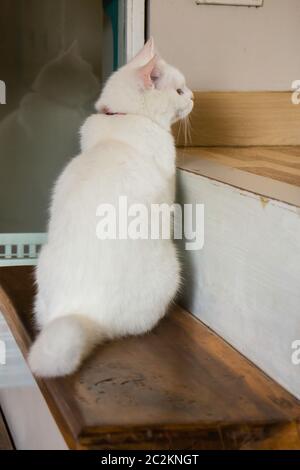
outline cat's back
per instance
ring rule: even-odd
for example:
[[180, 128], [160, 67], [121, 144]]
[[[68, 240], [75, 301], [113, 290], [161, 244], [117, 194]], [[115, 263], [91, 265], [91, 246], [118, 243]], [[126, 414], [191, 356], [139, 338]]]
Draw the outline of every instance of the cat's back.
[[159, 203], [172, 200], [174, 191], [175, 159], [174, 143], [172, 137], [149, 120], [138, 116], [108, 116], [97, 114], [87, 119], [81, 130], [81, 139], [82, 153], [70, 161], [58, 179], [54, 187], [50, 216], [49, 232], [58, 226], [63, 227], [70, 227], [78, 223], [79, 216], [83, 226], [94, 220], [96, 211], [100, 204], [112, 204], [117, 205], [120, 196], [126, 196], [129, 203]]
[[175, 150], [173, 138], [170, 134], [149, 120], [140, 116], [123, 115], [109, 116], [96, 114], [89, 117], [81, 128], [81, 154], [71, 160], [58, 179], [55, 189], [55, 194], [62, 192], [68, 195], [76, 194], [97, 188], [101, 191], [114, 188], [115, 192], [121, 192], [120, 184], [128, 182], [130, 187], [131, 181], [136, 183], [135, 191], [138, 191], [139, 179], [148, 185], [157, 184], [157, 180], [165, 177], [167, 172], [171, 177], [175, 173]]
[[51, 219], [61, 213], [69, 215], [80, 208], [80, 212], [87, 214], [87, 211], [81, 210], [81, 208], [91, 208], [94, 210], [96, 204], [112, 202], [120, 193], [124, 192], [124, 187], [130, 173], [129, 166], [133, 164], [136, 152], [129, 146], [123, 143], [113, 140], [103, 140], [91, 149], [78, 155], [69, 162], [57, 180], [54, 186], [51, 210]]
[[101, 114], [94, 114], [87, 119], [80, 130], [81, 140], [81, 151], [85, 152], [102, 142], [108, 140], [122, 143], [133, 148], [138, 152], [145, 156], [149, 156], [159, 153], [174, 155], [174, 140], [172, 134], [154, 122], [150, 119], [146, 117], [135, 115], [119, 115], [109, 116]]

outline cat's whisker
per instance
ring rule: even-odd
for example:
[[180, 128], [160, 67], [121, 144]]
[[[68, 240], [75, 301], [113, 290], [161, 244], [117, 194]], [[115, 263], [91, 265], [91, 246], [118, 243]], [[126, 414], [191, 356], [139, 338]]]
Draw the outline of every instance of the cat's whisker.
[[184, 118], [185, 137], [185, 145], [187, 145], [191, 143], [191, 128], [190, 117], [189, 115]]
[[188, 141], [188, 129], [187, 122], [187, 118], [184, 119], [185, 135], [185, 146], [187, 145]]
[[191, 131], [190, 127], [191, 127], [190, 123], [190, 119], [189, 116], [186, 117], [179, 122], [184, 124], [184, 146], [185, 146], [191, 143]]
[[188, 117], [188, 132], [189, 144], [192, 144], [192, 131], [191, 118], [189, 114]]
[[177, 133], [177, 137], [176, 141], [179, 142], [180, 140], [181, 135], [182, 131], [182, 120], [179, 120], [179, 124], [177, 130], [178, 128]]
[[192, 114], [189, 114], [187, 117], [189, 127], [191, 130], [192, 131], [193, 131], [193, 127], [191, 117]]
[[183, 146], [185, 146], [185, 141], [186, 137], [185, 132], [185, 121], [183, 117], [180, 121], [180, 126], [182, 127], [182, 131], [181, 133], [183, 141]]

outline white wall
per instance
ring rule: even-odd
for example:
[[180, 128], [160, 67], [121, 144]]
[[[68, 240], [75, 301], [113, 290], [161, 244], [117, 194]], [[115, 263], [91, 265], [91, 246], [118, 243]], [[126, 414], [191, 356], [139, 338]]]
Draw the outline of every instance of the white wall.
[[184, 275], [181, 303], [186, 308], [277, 382], [300, 399], [300, 365], [292, 361], [294, 342], [300, 340], [300, 318], [299, 314], [300, 296], [299, 284], [300, 274], [300, 220], [298, 207], [270, 199], [264, 200], [258, 195], [202, 176], [179, 170], [177, 183], [178, 201], [182, 204], [192, 204], [201, 203], [205, 205], [205, 240], [203, 249], [192, 251], [184, 250], [186, 239], [179, 242]]
[[167, 60], [180, 68], [186, 75], [191, 88], [201, 90], [290, 90], [292, 81], [300, 78], [300, 0], [265, 0], [262, 8], [237, 7], [233, 6], [197, 5], [195, 0], [149, 0], [149, 33], [154, 36], [160, 52]]

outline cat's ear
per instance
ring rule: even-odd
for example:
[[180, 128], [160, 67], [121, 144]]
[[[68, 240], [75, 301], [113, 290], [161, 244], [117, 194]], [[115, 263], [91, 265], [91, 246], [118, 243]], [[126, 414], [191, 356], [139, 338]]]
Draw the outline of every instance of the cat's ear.
[[146, 43], [143, 47], [129, 63], [131, 65], [136, 66], [140, 66], [148, 63], [154, 56], [154, 41], [152, 37], [146, 42]]
[[158, 72], [156, 69], [157, 61], [158, 57], [155, 55], [153, 58], [144, 65], [138, 69], [138, 73], [139, 77], [141, 80], [145, 89], [151, 89], [155, 87], [154, 81], [158, 78]]

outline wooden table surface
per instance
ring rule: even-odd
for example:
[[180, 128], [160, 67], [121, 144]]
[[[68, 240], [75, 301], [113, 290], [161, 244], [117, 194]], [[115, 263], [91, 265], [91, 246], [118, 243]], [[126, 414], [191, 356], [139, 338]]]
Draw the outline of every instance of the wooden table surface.
[[[167, 316], [153, 332], [144, 336], [128, 338], [101, 345], [75, 375], [66, 378], [37, 381], [56, 420], [70, 448], [79, 449], [259, 449], [300, 448], [300, 403], [214, 333], [178, 306], [174, 305]], [[34, 292], [32, 270], [28, 267], [0, 268], [0, 307], [25, 357], [34, 335], [31, 313]]]

